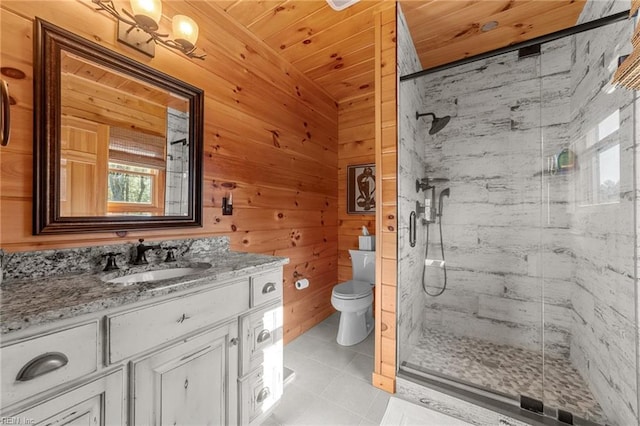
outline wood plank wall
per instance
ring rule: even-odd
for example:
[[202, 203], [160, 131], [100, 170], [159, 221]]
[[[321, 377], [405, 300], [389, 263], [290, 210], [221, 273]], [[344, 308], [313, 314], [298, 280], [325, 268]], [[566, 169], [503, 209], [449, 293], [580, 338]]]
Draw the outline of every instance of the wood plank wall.
[[351, 263], [348, 249], [358, 249], [358, 235], [361, 235], [363, 225], [368, 227], [371, 234], [375, 234], [375, 215], [367, 215], [347, 214], [347, 166], [360, 164], [375, 163], [375, 137], [374, 94], [372, 89], [369, 93], [340, 103], [338, 116], [339, 138], [338, 162], [339, 166], [338, 183], [339, 228], [338, 247], [338, 281], [346, 281], [352, 279]]
[[[2, 67], [13, 67], [25, 72], [25, 79], [7, 78], [15, 104], [12, 108], [12, 138], [9, 146], [0, 148], [0, 247], [8, 251], [84, 246], [135, 241], [141, 237], [152, 240], [220, 235], [230, 235], [232, 249], [290, 257], [291, 261], [285, 268], [285, 343], [291, 340], [333, 312], [330, 302], [331, 289], [338, 280], [338, 107], [331, 97], [226, 14], [213, 2], [164, 2], [164, 15], [186, 14], [195, 18], [200, 27], [199, 47], [208, 55], [205, 61], [192, 60], [162, 47], [156, 48], [156, 58], [150, 59], [115, 41], [115, 23], [113, 19], [94, 10], [90, 0], [65, 2], [3, 1], [0, 7], [2, 47], [1, 57]], [[32, 236], [32, 124], [33, 118], [32, 85], [33, 20], [35, 15], [205, 90], [204, 228], [131, 232], [123, 239], [112, 233], [102, 233], [44, 236]], [[234, 216], [221, 216], [221, 198], [233, 191]], [[299, 276], [311, 280], [311, 288], [296, 292], [293, 284]], [[170, 26], [166, 16], [161, 23], [160, 32], [168, 30]], [[128, 2], [116, 1], [116, 8], [128, 7]]]
[[391, 393], [395, 393], [396, 357], [396, 319], [397, 258], [397, 100], [396, 35], [396, 3], [392, 3], [375, 16], [376, 55], [375, 104], [375, 155], [377, 167], [377, 187], [382, 189], [379, 193], [382, 208], [377, 210], [376, 220], [379, 249], [376, 254], [376, 288], [375, 292], [376, 304], [376, 327], [375, 354], [373, 380], [374, 385]]

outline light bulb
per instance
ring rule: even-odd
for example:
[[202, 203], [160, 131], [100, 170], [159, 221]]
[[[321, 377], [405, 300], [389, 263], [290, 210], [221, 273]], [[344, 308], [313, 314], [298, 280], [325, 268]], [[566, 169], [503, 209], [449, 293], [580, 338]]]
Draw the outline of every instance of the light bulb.
[[193, 49], [197, 41], [199, 29], [195, 21], [189, 17], [184, 15], [175, 15], [172, 19], [173, 39], [187, 50]]
[[158, 24], [160, 20], [162, 12], [162, 5], [161, 0], [130, 0], [132, 10], [137, 23], [144, 28], [154, 31], [158, 29]]

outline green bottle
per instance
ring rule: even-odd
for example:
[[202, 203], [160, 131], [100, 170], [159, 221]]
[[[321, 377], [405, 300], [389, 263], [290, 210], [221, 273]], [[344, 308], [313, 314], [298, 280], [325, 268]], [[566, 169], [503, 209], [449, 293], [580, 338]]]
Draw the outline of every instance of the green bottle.
[[557, 159], [557, 164], [559, 172], [564, 172], [572, 170], [575, 166], [576, 155], [571, 149], [565, 148], [558, 154]]

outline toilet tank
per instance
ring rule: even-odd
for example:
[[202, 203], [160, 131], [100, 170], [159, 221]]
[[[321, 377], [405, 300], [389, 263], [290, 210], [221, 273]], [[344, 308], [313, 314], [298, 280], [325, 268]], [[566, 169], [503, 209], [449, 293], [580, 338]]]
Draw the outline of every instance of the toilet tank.
[[349, 250], [352, 266], [352, 279], [354, 280], [368, 282], [374, 285], [375, 281], [375, 251]]

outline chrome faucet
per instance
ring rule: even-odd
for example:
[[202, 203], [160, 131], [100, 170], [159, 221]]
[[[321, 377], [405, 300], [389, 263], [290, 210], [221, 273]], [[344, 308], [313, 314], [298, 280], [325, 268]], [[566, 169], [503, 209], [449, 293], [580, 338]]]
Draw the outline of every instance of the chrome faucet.
[[162, 247], [159, 245], [144, 245], [144, 239], [140, 237], [139, 243], [136, 247], [136, 257], [134, 261], [134, 265], [141, 265], [149, 263], [146, 258], [146, 251], [151, 250], [156, 250]]

